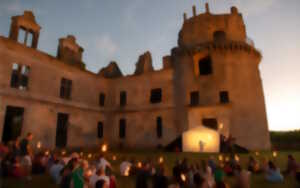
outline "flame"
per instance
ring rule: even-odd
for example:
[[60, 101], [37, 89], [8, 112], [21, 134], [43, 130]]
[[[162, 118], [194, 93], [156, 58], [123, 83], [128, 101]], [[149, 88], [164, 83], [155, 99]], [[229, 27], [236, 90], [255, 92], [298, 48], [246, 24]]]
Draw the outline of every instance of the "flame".
[[220, 130], [223, 129], [224, 126], [222, 122], [221, 124], [220, 122], [219, 127]]
[[257, 150], [255, 153], [256, 156], [259, 156], [260, 154]]
[[185, 182], [186, 180], [186, 176], [183, 174], [180, 175], [182, 181]]
[[272, 155], [274, 156], [272, 157], [277, 157], [277, 152], [275, 151], [273, 151]]
[[164, 158], [161, 156], [159, 159], [159, 163], [163, 163], [164, 162]]
[[219, 155], [218, 159], [220, 160], [218, 161], [223, 161], [223, 156], [221, 155]]
[[92, 176], [92, 170], [88, 170], [87, 173], [87, 175], [88, 177]]
[[46, 152], [45, 150], [45, 154], [47, 157], [50, 153], [48, 149]]
[[235, 159], [238, 163], [240, 160], [240, 159], [238, 155], [235, 155]]
[[142, 163], [140, 162], [138, 162], [138, 166], [137, 164], [138, 168], [142, 168]]
[[90, 159], [92, 158], [92, 154], [90, 152], [88, 155], [89, 160]]
[[108, 148], [109, 147], [105, 144], [103, 144], [101, 148], [102, 153], [103, 152], [106, 152]]
[[42, 144], [39, 140], [37, 143], [37, 147], [39, 150], [42, 146]]
[[129, 176], [130, 168], [130, 166], [128, 166], [125, 171], [124, 174], [124, 176]]
[[118, 160], [117, 159], [116, 155], [113, 155], [112, 160], [114, 161]]
[[66, 151], [64, 150], [60, 153], [64, 156], [66, 153]]

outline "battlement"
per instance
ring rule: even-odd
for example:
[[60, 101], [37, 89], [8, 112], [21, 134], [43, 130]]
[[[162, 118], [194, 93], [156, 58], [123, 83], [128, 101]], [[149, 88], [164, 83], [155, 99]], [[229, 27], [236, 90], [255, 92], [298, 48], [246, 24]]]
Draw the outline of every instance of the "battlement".
[[189, 47], [194, 46], [211, 41], [217, 40], [241, 41], [245, 42], [247, 37], [246, 36], [246, 30], [244, 22], [242, 16], [238, 11], [237, 7], [231, 7], [231, 12], [227, 14], [211, 14], [208, 3], [206, 4], [206, 12], [197, 15], [196, 9], [196, 5], [192, 7], [193, 17], [188, 18], [186, 13], [183, 14], [184, 22], [181, 30], [179, 34], [178, 45], [184, 47]]

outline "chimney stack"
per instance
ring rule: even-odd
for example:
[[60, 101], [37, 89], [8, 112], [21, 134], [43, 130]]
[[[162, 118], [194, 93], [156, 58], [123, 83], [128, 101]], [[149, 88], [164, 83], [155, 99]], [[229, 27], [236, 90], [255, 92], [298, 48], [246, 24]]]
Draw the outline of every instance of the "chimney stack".
[[206, 13], [210, 13], [209, 6], [209, 4], [207, 2], [205, 5]]
[[195, 18], [196, 14], [196, 6], [194, 4], [192, 8], [193, 8], [193, 15]]

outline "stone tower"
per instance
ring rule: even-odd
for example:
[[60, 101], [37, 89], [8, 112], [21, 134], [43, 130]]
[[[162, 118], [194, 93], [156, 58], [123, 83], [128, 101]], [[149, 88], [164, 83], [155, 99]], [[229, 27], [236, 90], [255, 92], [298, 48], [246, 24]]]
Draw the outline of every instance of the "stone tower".
[[242, 16], [236, 7], [232, 7], [230, 13], [217, 15], [210, 13], [208, 4], [206, 4], [206, 12], [197, 15], [195, 5], [193, 8], [193, 15], [190, 19], [184, 13], [184, 23], [179, 33], [178, 46], [172, 50], [171, 57], [172, 64], [174, 67], [174, 96], [177, 116], [175, 122], [178, 131], [181, 132], [189, 129], [201, 124], [215, 129], [227, 137], [231, 136], [236, 139], [236, 143], [249, 149], [266, 149], [270, 148], [269, 134], [267, 121], [262, 83], [259, 70], [259, 64], [262, 58], [261, 54], [247, 37], [245, 25]]

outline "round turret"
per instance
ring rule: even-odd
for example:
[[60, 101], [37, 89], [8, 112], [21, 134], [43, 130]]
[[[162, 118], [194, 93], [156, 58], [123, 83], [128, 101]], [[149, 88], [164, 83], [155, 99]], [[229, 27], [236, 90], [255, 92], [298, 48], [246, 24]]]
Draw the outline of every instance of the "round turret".
[[243, 20], [242, 15], [238, 13], [238, 9], [235, 7], [231, 7], [231, 13], [227, 14], [223, 14], [215, 15], [210, 13], [208, 5], [206, 7], [206, 12], [195, 16], [195, 10], [193, 9], [194, 15], [190, 18], [186, 18], [181, 29], [179, 34], [178, 45], [182, 47], [192, 47], [217, 40], [235, 41], [244, 42], [246, 41], [246, 33], [245, 26]]

